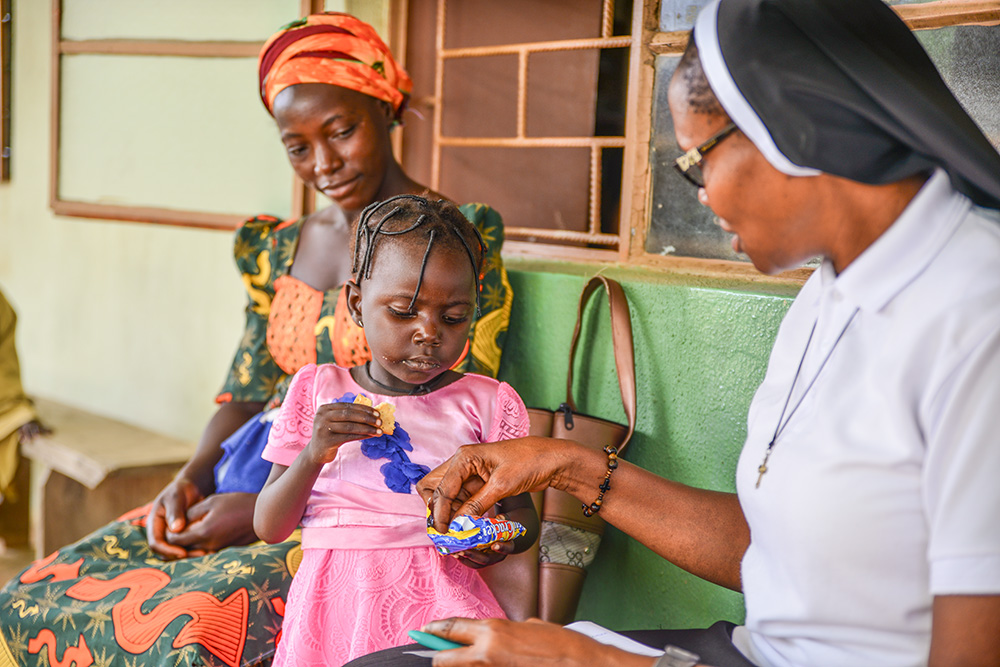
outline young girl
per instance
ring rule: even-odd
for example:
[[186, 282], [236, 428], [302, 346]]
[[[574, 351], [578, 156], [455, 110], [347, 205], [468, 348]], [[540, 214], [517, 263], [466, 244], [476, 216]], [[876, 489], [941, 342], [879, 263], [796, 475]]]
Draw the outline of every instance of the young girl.
[[484, 618], [505, 616], [476, 569], [531, 546], [537, 535], [537, 517], [527, 494], [504, 500], [498, 508], [509, 518], [525, 525], [528, 534], [510, 543], [496, 544], [491, 552], [464, 552], [458, 559], [438, 555], [426, 534], [426, 507], [412, 485], [463, 445], [527, 436], [528, 416], [522, 401], [510, 386], [487, 377], [449, 371], [462, 356], [477, 303], [485, 246], [475, 227], [449, 202], [404, 195], [367, 207], [357, 225], [352, 280], [346, 285], [349, 314], [365, 331], [373, 361], [348, 369], [333, 365], [306, 365], [295, 375], [262, 456], [274, 465], [256, 505], [253, 528], [268, 543], [283, 540], [301, 523], [303, 558], [289, 593], [275, 665], [336, 665], [372, 651], [411, 642], [405, 634], [431, 620], [453, 616]]

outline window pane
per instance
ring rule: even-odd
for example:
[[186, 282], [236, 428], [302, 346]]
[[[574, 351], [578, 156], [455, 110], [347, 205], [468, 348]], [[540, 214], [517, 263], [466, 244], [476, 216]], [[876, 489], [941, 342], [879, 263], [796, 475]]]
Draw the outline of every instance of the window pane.
[[530, 55], [528, 65], [526, 135], [531, 137], [560, 136], [594, 136], [597, 95], [598, 66], [600, 51], [595, 50], [547, 52]]
[[929, 54], [945, 80], [955, 95], [993, 144], [1000, 150], [1000, 55], [1000, 27], [970, 26], [957, 26], [930, 30], [917, 31], [915, 34]]
[[459, 202], [483, 202], [499, 210], [507, 226], [586, 231], [589, 219], [589, 196], [588, 192], [590, 157], [589, 148], [469, 148], [447, 147], [442, 152], [442, 172], [441, 191]]
[[[591, 43], [572, 49], [528, 52], [525, 80], [519, 81], [519, 55], [494, 52], [492, 46], [601, 37], [603, 0], [465, 0], [447, 3], [445, 49], [479, 48], [479, 53], [446, 54], [443, 63], [443, 88], [440, 100], [434, 100], [436, 1], [412, 1], [409, 6], [407, 63], [416, 84], [411, 113], [406, 117], [403, 158], [408, 174], [429, 181], [452, 199], [480, 201], [496, 206], [509, 226], [546, 228], [588, 234], [593, 218], [594, 232], [617, 234], [621, 191], [622, 149], [586, 145], [592, 137], [620, 137], [624, 143], [629, 55], [629, 47], [594, 48]], [[628, 35], [631, 24], [632, 1], [615, 0], [612, 35]], [[433, 135], [433, 103], [438, 102], [441, 114], [440, 138]], [[592, 216], [590, 209], [592, 187], [600, 188], [599, 205]], [[436, 182], [429, 166], [436, 150], [440, 157]], [[523, 94], [524, 128], [519, 127], [519, 92]], [[503, 146], [486, 146], [491, 138], [501, 138]], [[578, 238], [564, 243], [585, 245], [588, 241]]]
[[747, 260], [745, 255], [735, 253], [730, 244], [731, 235], [724, 232], [717, 225], [711, 210], [698, 202], [696, 189], [687, 181], [678, 175], [672, 165], [681, 152], [677, 146], [667, 100], [669, 83], [680, 56], [660, 56], [656, 58], [650, 158], [652, 175], [651, 221], [645, 250], [653, 254], [674, 255], [703, 258]]
[[517, 55], [500, 55], [474, 58], [449, 59], [444, 62], [442, 119], [442, 135], [452, 137], [516, 137], [517, 119]]
[[[450, 49], [530, 42], [600, 37], [603, 0], [549, 0], [542, 2], [534, 0], [462, 0], [447, 3], [445, 47]], [[631, 0], [617, 0], [616, 4], [630, 6]]]
[[660, 13], [660, 31], [667, 32], [692, 29], [698, 13], [711, 0], [661, 0]]
[[273, 123], [258, 99], [256, 84], [256, 60], [251, 58], [202, 58], [80, 55], [63, 57], [59, 170], [60, 199], [97, 203], [142, 206], [247, 215], [265, 212], [283, 216], [289, 214], [292, 174]]
[[387, 32], [389, 21], [389, 0], [326, 0], [324, 4], [324, 10], [329, 11], [347, 12], [370, 24], [378, 33], [383, 40], [388, 44], [390, 40]]
[[73, 40], [118, 38], [137, 39], [224, 40], [252, 41], [264, 39], [282, 25], [299, 16], [299, 0], [170, 0], [166, 2], [157, 2], [130, 0], [63, 0], [62, 19], [62, 36]]
[[[675, 142], [666, 96], [669, 82], [678, 60], [677, 56], [659, 56], [656, 61], [656, 75], [654, 91], [653, 130], [650, 158], [653, 170], [651, 219], [646, 247], [648, 253], [747, 261], [746, 255], [734, 253], [730, 245], [730, 236], [719, 228], [711, 211], [697, 202], [695, 188], [675, 173], [672, 160], [681, 153]], [[993, 144], [1000, 149], [1000, 107], [996, 104], [1000, 96], [1000, 27], [958, 26], [938, 29], [917, 31], [916, 35], [959, 100]]]

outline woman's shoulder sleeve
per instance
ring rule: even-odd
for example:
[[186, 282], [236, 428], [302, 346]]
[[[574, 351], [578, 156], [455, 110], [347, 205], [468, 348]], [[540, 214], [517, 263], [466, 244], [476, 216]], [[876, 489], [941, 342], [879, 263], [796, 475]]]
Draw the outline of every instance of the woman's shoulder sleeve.
[[272, 358], [266, 346], [266, 332], [271, 303], [274, 293], [273, 283], [275, 270], [275, 259], [272, 255], [275, 231], [284, 224], [279, 218], [261, 215], [248, 220], [235, 232], [234, 249], [234, 258], [248, 297], [246, 308], [246, 321], [243, 335], [223, 387], [216, 398], [216, 402], [243, 401], [265, 402], [272, 398], [277, 385], [285, 376]]
[[459, 206], [459, 209], [467, 219], [476, 226], [483, 238], [489, 252], [501, 252], [504, 239], [504, 225], [502, 217], [495, 209], [485, 203], [467, 203]]
[[258, 215], [247, 220], [235, 231], [233, 252], [236, 264], [241, 274], [258, 274], [257, 259], [263, 251], [270, 250], [272, 245], [272, 236], [277, 227], [281, 226], [283, 221], [273, 216], [265, 215]]
[[493, 421], [486, 442], [493, 442], [524, 437], [529, 434], [529, 418], [525, 405], [516, 391], [508, 384], [504, 382], [497, 383], [496, 404], [493, 417]]
[[310, 442], [315, 414], [315, 402], [317, 365], [307, 364], [297, 371], [292, 380], [285, 398], [269, 432], [267, 444], [261, 456], [267, 460], [282, 465], [289, 465], [301, 450]]
[[506, 341], [514, 295], [503, 262], [501, 252], [504, 239], [504, 230], [502, 218], [495, 210], [484, 204], [473, 203], [461, 206], [460, 210], [478, 229], [487, 247], [481, 280], [480, 305], [481, 314], [474, 323], [470, 336], [470, 353], [464, 362], [461, 370], [496, 378], [499, 372], [504, 345]]

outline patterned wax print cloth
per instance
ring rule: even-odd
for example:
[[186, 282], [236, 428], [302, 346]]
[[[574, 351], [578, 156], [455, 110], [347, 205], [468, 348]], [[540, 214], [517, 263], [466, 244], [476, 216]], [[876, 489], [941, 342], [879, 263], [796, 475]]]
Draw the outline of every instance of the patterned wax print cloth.
[[395, 421], [393, 433], [341, 445], [334, 460], [323, 467], [312, 489], [302, 522], [303, 560], [288, 596], [283, 636], [274, 664], [298, 666], [339, 664], [376, 650], [410, 642], [406, 633], [436, 619], [457, 616], [476, 618], [505, 617], [501, 608], [478, 572], [436, 552], [426, 532], [426, 506], [412, 486], [431, 469], [446, 461], [461, 445], [522, 437], [528, 434], [528, 416], [522, 400], [508, 384], [471, 373], [430, 393], [413, 396], [387, 396], [362, 389], [354, 381], [349, 370], [333, 365], [310, 365], [303, 367], [294, 377], [279, 415], [275, 418], [263, 458], [288, 467], [310, 442], [316, 409], [328, 403], [352, 402], [361, 394], [376, 406], [387, 403], [393, 406]]
[[[307, 363], [334, 363], [347, 367], [363, 363], [371, 358], [363, 332], [348, 315], [340, 287], [324, 292], [315, 290], [290, 275], [303, 220], [284, 221], [268, 216], [258, 216], [246, 222], [236, 234], [234, 255], [249, 297], [246, 313], [246, 329], [225, 384], [216, 400], [221, 403], [230, 401], [269, 402], [269, 408], [279, 404], [292, 374]], [[468, 352], [456, 370], [497, 377], [513, 301], [513, 294], [501, 256], [504, 237], [502, 219], [496, 211], [484, 204], [464, 204], [459, 209], [477, 228], [488, 246], [481, 281], [481, 315], [473, 321]]]
[[297, 537], [277, 545], [256, 544], [244, 547], [231, 547], [203, 557], [163, 562], [147, 548], [144, 506], [79, 541], [37, 561], [0, 589], [0, 667], [225, 667], [257, 667], [271, 664], [282, 621], [288, 588], [302, 554]]

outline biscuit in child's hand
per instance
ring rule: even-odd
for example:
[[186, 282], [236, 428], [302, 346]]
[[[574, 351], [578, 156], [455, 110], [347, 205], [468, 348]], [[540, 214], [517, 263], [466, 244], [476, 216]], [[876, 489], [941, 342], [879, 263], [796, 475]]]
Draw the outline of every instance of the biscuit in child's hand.
[[373, 406], [378, 412], [382, 422], [382, 430], [385, 435], [393, 435], [395, 428], [395, 406], [388, 402], [383, 402], [374, 407], [372, 400], [363, 394], [358, 394], [354, 400], [353, 403], [369, 406]]
[[388, 402], [383, 402], [374, 407], [379, 413], [382, 423], [382, 430], [385, 435], [393, 435], [396, 423], [395, 418], [395, 406]]

